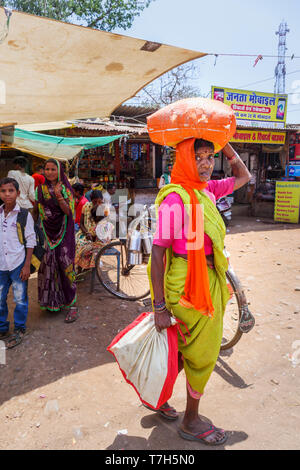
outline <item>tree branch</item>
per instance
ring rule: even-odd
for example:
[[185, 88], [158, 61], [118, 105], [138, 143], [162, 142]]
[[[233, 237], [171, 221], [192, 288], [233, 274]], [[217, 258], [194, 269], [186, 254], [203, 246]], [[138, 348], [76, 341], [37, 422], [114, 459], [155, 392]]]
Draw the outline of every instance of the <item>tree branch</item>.
[[147, 93], [149, 97], [158, 105], [160, 104], [159, 102], [155, 100], [151, 94], [146, 90], [146, 89], [145, 87], [142, 91], [146, 93], [146, 95]]
[[90, 23], [89, 22], [88, 27], [92, 27], [97, 25], [96, 24], [100, 21], [103, 20], [105, 16], [109, 16], [112, 12], [113, 10], [112, 3], [110, 2], [108, 7], [106, 11], [103, 12], [101, 16], [99, 16], [94, 20]]

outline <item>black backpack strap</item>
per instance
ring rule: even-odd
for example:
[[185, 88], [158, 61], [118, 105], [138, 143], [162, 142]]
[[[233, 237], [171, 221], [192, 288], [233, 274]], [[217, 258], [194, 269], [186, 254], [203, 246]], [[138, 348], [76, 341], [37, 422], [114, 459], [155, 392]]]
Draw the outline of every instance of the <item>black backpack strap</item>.
[[20, 210], [17, 216], [17, 231], [19, 240], [22, 245], [26, 246], [25, 229], [27, 221], [28, 214], [28, 210], [23, 208], [20, 208]]

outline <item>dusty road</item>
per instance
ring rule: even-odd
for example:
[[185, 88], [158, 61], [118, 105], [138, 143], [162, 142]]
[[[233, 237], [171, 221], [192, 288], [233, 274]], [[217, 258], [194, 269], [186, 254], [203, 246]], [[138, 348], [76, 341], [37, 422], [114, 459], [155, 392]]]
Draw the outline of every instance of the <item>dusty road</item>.
[[[91, 297], [88, 292], [89, 280], [80, 284], [78, 294], [81, 317], [75, 324], [64, 324], [62, 314], [45, 314], [37, 308], [36, 278], [30, 281], [30, 309], [29, 322], [30, 334], [19, 347], [6, 352], [6, 364], [0, 366], [0, 391], [1, 449], [85, 449], [206, 450], [211, 448], [183, 440], [177, 434], [178, 423], [166, 422], [141, 406], [135, 393], [124, 381], [111, 355], [106, 352], [106, 347], [114, 336], [141, 312], [147, 310], [141, 302], [129, 303], [113, 298], [99, 286]], [[226, 245], [231, 254], [231, 261], [244, 286], [251, 309], [256, 317], [256, 327], [232, 349], [220, 356], [202, 400], [201, 412], [209, 421], [230, 431], [229, 441], [220, 449], [300, 449], [300, 225], [277, 225], [247, 218], [234, 219], [226, 240]], [[182, 416], [185, 402], [185, 378], [180, 374], [176, 384], [172, 401]]]

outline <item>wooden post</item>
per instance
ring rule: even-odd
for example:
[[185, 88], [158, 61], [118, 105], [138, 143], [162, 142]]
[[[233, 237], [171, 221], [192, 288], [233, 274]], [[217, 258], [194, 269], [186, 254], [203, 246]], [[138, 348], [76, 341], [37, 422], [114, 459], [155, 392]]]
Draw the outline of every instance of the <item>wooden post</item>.
[[119, 140], [117, 140], [114, 142], [115, 150], [115, 163], [114, 168], [115, 166], [115, 172], [117, 177], [117, 181], [121, 180], [120, 179], [120, 151]]

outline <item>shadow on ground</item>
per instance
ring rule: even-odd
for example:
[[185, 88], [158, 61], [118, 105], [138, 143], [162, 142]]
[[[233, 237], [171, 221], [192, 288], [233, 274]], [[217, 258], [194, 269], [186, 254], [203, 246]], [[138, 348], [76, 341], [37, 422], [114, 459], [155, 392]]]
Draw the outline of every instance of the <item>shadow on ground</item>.
[[[145, 308], [141, 302], [128, 302], [119, 300], [108, 293], [98, 283], [93, 294], [89, 293], [89, 277], [84, 281], [78, 284], [78, 304], [80, 316], [76, 322], [70, 324], [64, 323], [65, 312], [51, 313], [47, 311], [41, 311], [37, 302], [37, 278], [31, 278], [29, 282], [29, 315], [27, 324], [29, 333], [17, 347], [6, 351], [6, 363], [0, 366], [0, 404], [15, 396], [20, 395], [58, 380], [62, 377], [114, 361], [113, 356], [105, 350], [118, 332], [130, 323]], [[8, 302], [9, 310], [10, 330], [13, 330], [13, 314], [14, 304], [10, 292]]]
[[[153, 414], [145, 416], [141, 419], [141, 428], [153, 429], [148, 439], [136, 436], [122, 435], [117, 435], [113, 443], [105, 449], [108, 450], [189, 450], [223, 450], [239, 442], [246, 440], [248, 436], [244, 431], [227, 431], [228, 435], [228, 439], [224, 444], [216, 446], [210, 446], [200, 442], [187, 441], [181, 438], [178, 433], [178, 428], [183, 415], [181, 412], [180, 414], [178, 422], [170, 424], [164, 421], [156, 415]], [[212, 424], [210, 420], [203, 416], [200, 417], [204, 420], [209, 424]]]

